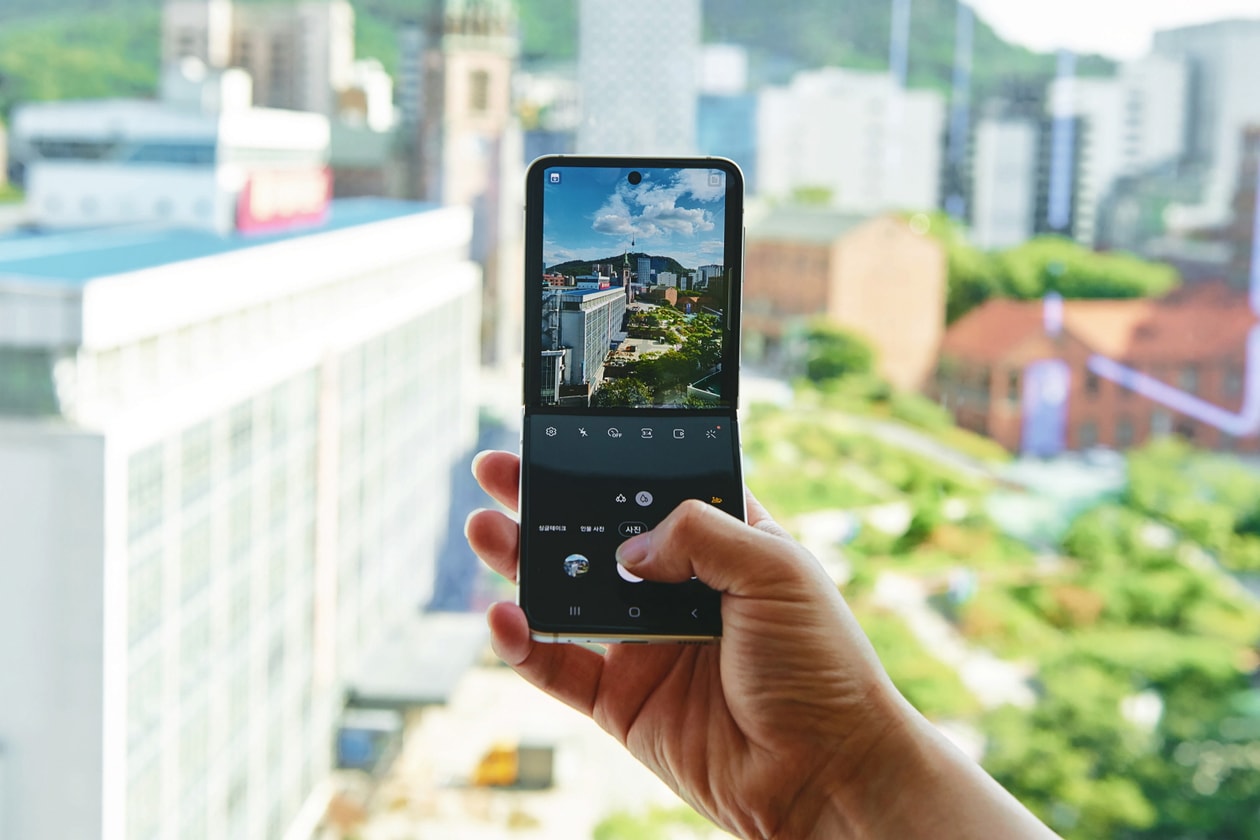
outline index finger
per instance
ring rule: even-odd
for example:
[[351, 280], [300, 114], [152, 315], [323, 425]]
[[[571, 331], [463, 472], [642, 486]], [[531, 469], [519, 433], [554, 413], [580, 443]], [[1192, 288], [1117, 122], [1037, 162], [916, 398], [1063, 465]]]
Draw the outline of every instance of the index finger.
[[487, 450], [478, 453], [473, 459], [471, 466], [474, 477], [488, 494], [501, 504], [513, 511], [519, 509], [519, 481], [520, 459], [515, 453], [503, 451]]

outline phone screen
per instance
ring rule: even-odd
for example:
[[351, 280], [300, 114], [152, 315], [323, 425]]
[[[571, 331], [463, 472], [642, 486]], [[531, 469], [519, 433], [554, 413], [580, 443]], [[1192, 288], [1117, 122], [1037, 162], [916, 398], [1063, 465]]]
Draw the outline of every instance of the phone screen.
[[737, 423], [739, 281], [742, 255], [742, 177], [733, 163], [720, 159], [637, 159], [552, 157], [534, 162], [527, 177], [526, 260], [525, 414], [522, 443], [520, 599], [536, 636], [566, 639], [704, 638], [720, 635], [719, 596], [698, 582], [658, 584], [630, 579], [615, 563], [614, 549], [628, 537], [654, 526], [684, 499], [696, 498], [743, 518], [743, 501]]

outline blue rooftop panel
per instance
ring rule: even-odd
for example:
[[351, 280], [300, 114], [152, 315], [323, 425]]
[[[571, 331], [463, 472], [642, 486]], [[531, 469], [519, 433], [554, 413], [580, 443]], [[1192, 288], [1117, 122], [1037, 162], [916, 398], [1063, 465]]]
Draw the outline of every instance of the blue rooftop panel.
[[333, 200], [327, 218], [319, 224], [293, 228], [279, 233], [218, 235], [207, 231], [161, 229], [149, 226], [106, 228], [60, 232], [20, 232], [0, 235], [0, 279], [8, 277], [62, 284], [83, 284], [93, 278], [134, 271], [195, 259], [411, 215], [436, 208], [434, 204], [366, 198]]

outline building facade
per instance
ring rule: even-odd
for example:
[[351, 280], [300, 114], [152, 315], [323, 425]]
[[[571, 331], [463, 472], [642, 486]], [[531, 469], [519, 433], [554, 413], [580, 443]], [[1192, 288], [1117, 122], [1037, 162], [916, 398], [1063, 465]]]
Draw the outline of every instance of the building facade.
[[585, 289], [544, 289], [542, 309], [544, 392], [548, 390], [548, 381], [557, 383], [555, 397], [558, 404], [586, 404], [601, 382], [607, 357], [625, 337], [624, 328], [627, 306], [626, 291], [622, 288], [596, 288]]
[[827, 68], [797, 74], [788, 86], [763, 88], [756, 106], [757, 135], [756, 182], [759, 195], [784, 199], [801, 190], [821, 190], [830, 205], [849, 214], [871, 215], [892, 210], [927, 210], [937, 206], [941, 168], [944, 101], [937, 92], [903, 89], [891, 74]]
[[752, 360], [790, 361], [793, 340], [799, 338], [813, 321], [820, 319], [862, 335], [875, 348], [879, 373], [898, 389], [916, 391], [930, 378], [945, 323], [946, 263], [942, 245], [925, 235], [912, 231], [906, 221], [893, 215], [866, 220], [819, 209], [778, 208], [760, 220], [749, 220], [742, 321], [747, 353]]
[[1085, 246], [1095, 245], [1100, 207], [1120, 178], [1180, 162], [1185, 151], [1188, 92], [1190, 75], [1186, 61], [1154, 55], [1123, 64], [1114, 78], [1062, 78], [1051, 83], [1048, 99], [1057, 116], [1076, 116], [1088, 126], [1079, 149], [1078, 177], [1074, 186], [1079, 193], [1074, 202], [1076, 209], [1072, 235]]
[[1035, 175], [1037, 170], [1038, 120], [1013, 116], [984, 118], [975, 126], [972, 171], [973, 181], [969, 206], [972, 223], [972, 234], [976, 245], [985, 249], [1008, 248], [1022, 243], [1032, 237], [1037, 193]]
[[633, 4], [616, 0], [581, 0], [579, 7], [578, 77], [581, 81], [582, 119], [577, 128], [576, 151], [581, 154], [684, 155], [695, 154], [701, 35], [701, 0], [636, 0]]
[[14, 150], [23, 162], [30, 214], [37, 224], [51, 228], [74, 228], [124, 224], [149, 223], [226, 233], [236, 230], [265, 231], [301, 218], [314, 222], [323, 218], [332, 187], [328, 168], [329, 120], [317, 114], [248, 107], [247, 101], [224, 109], [204, 110], [187, 102], [159, 102], [135, 100], [97, 100], [24, 104], [14, 111]]
[[1187, 63], [1191, 68], [1187, 107], [1187, 156], [1192, 163], [1206, 168], [1207, 172], [1200, 201], [1178, 207], [1172, 221], [1175, 228], [1183, 229], [1219, 226], [1227, 222], [1241, 155], [1242, 132], [1247, 125], [1260, 123], [1260, 98], [1255, 95], [1255, 80], [1260, 77], [1260, 20], [1239, 19], [1222, 21], [1156, 32], [1152, 44], [1153, 55]]
[[0, 531], [5, 534], [6, 579], [0, 590], [0, 634], [18, 642], [0, 647], [5, 696], [0, 712], [4, 767], [0, 811], [14, 836], [124, 838], [306, 838], [326, 806], [335, 730], [347, 692], [347, 674], [370, 648], [428, 599], [447, 516], [450, 470], [475, 446], [479, 272], [468, 259], [468, 211], [380, 201], [336, 202], [323, 225], [253, 239], [174, 230], [14, 234], [0, 242]]
[[354, 12], [347, 0], [311, 0], [290, 4], [241, 4], [226, 0], [166, 0], [163, 6], [161, 54], [164, 67], [192, 57], [211, 69], [242, 68], [253, 78], [255, 100], [262, 106], [318, 113], [332, 119], [338, 112], [339, 94], [354, 84]]
[[405, 124], [408, 162], [407, 195], [421, 200], [470, 206], [474, 212], [473, 259], [484, 267], [482, 358], [488, 365], [518, 358], [524, 311], [518, 276], [523, 255], [522, 213], [523, 191], [522, 137], [512, 103], [512, 76], [518, 48], [515, 13], [507, 0], [444, 0], [434, 5], [421, 46], [409, 32], [406, 77], [419, 80], [402, 89], [418, 88], [419, 102], [407, 104], [401, 110], [415, 121]]

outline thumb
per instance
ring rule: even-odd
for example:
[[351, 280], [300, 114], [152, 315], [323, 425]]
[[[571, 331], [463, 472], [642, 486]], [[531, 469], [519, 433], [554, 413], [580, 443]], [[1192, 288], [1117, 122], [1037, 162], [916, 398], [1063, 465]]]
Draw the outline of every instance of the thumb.
[[803, 584], [817, 586], [815, 576], [823, 573], [816, 560], [802, 547], [779, 529], [751, 526], [712, 506], [696, 500], [687, 500], [670, 513], [656, 528], [627, 540], [617, 550], [616, 561], [638, 577], [661, 582], [680, 582], [694, 577], [717, 591], [745, 597], [791, 597]]

